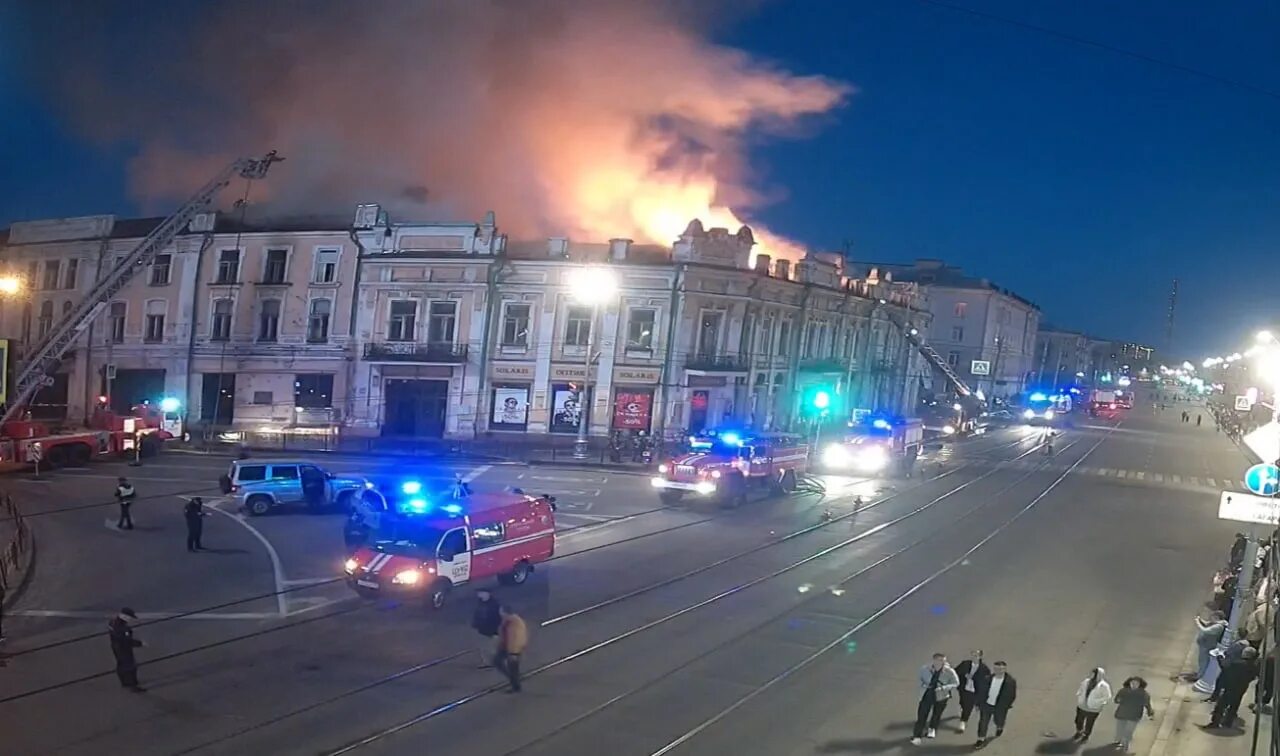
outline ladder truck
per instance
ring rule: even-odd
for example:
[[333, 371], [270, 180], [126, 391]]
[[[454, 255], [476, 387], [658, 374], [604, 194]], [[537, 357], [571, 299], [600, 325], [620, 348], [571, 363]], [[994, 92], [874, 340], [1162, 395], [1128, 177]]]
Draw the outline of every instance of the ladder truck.
[[97, 456], [130, 452], [137, 454], [153, 453], [159, 449], [158, 424], [152, 413], [134, 411], [135, 417], [119, 417], [100, 407], [94, 414], [92, 429], [55, 433], [44, 423], [27, 419], [27, 406], [39, 389], [53, 384], [53, 378], [67, 351], [124, 287], [186, 228], [194, 217], [207, 209], [222, 190], [238, 177], [257, 181], [265, 176], [271, 165], [284, 159], [272, 151], [261, 157], [236, 159], [229, 164], [174, 213], [166, 218], [104, 276], [95, 283], [89, 293], [33, 346], [13, 381], [0, 421], [0, 469], [33, 464], [45, 467], [55, 467], [64, 464], [82, 464]]
[[977, 427], [977, 419], [984, 409], [984, 404], [955, 370], [938, 352], [925, 342], [916, 328], [901, 320], [890, 313], [886, 313], [889, 320], [902, 331], [907, 341], [936, 369], [943, 374], [954, 389], [956, 396], [954, 407], [954, 422], [943, 425], [942, 430], [944, 435], [957, 435], [974, 431]]

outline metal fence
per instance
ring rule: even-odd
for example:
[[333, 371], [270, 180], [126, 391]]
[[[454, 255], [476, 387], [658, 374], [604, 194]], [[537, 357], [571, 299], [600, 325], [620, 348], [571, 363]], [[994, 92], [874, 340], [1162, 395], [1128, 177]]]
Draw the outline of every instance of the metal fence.
[[4, 516], [4, 524], [11, 525], [12, 536], [0, 552], [0, 585], [7, 592], [11, 586], [23, 557], [31, 547], [30, 532], [20, 510], [8, 494], [2, 494], [0, 498], [0, 511]]

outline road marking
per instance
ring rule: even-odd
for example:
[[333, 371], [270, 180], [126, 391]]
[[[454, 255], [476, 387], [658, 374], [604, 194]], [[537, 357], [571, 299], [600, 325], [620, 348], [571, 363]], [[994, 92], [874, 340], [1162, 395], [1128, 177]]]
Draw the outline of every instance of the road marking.
[[1181, 484], [1181, 476], [1175, 474], [1171, 476], [1172, 478], [1173, 483], [1177, 484]]
[[[284, 593], [286, 583], [282, 563], [279, 555], [274, 547], [266, 537], [255, 527], [247, 522], [246, 518], [242, 515], [230, 513], [213, 504], [210, 509], [237, 522], [245, 528], [264, 545], [272, 564], [278, 611], [278, 617], [288, 617], [287, 599]], [[216, 503], [225, 503], [225, 498]]]
[[573, 517], [596, 522], [610, 522], [619, 518], [616, 516], [592, 515], [591, 514], [568, 512], [557, 512], [558, 516], [563, 517]]
[[1201, 486], [1200, 478], [1193, 476], [1188, 477], [1188, 481], [1191, 485], [1196, 486]]
[[1112, 472], [1112, 470], [1108, 468], [1098, 468], [1098, 474], [1104, 476], [1110, 475]]
[[[158, 620], [198, 620], [245, 621], [273, 619], [279, 619], [277, 613], [194, 613], [190, 614], [174, 612], [138, 612], [138, 619], [143, 621]], [[37, 618], [52, 618], [100, 620], [111, 616], [112, 612], [107, 610], [97, 611], [46, 610], [31, 609], [8, 612], [10, 615]]]
[[291, 587], [300, 586], [306, 586], [333, 582], [337, 576], [302, 579], [293, 579], [284, 581], [284, 585]]
[[1145, 477], [1145, 473], [1141, 471], [1139, 471], [1134, 473], [1134, 476], [1139, 480], [1143, 480]]
[[1217, 482], [1215, 478], [1207, 478], [1207, 480], [1210, 486], [1215, 488], [1218, 486]]
[[1162, 474], [1156, 473], [1152, 474], [1153, 479], [1157, 482], [1163, 482], [1163, 478]]
[[473, 469], [462, 478], [463, 482], [469, 483], [485, 473], [491, 469], [492, 465], [482, 465]]
[[1116, 470], [1116, 476], [1123, 479], [1127, 477], [1127, 471], [1123, 470]]

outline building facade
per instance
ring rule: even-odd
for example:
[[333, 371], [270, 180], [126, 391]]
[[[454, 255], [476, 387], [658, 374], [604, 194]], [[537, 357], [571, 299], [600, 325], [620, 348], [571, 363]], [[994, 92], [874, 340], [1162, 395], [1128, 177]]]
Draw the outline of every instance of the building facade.
[[[53, 380], [32, 402], [33, 415], [82, 423], [100, 401], [126, 412], [133, 404], [178, 399], [190, 428], [268, 432], [340, 431], [351, 435], [469, 438], [485, 435], [573, 435], [584, 413], [592, 436], [631, 431], [672, 435], [730, 424], [787, 429], [816, 419], [802, 398], [818, 389], [835, 399], [820, 419], [840, 423], [856, 409], [911, 414], [929, 369], [906, 339], [906, 328], [928, 329], [930, 316], [917, 284], [855, 276], [841, 256], [812, 253], [801, 260], [774, 260], [756, 252], [751, 230], [705, 229], [695, 220], [671, 246], [636, 244], [626, 239], [586, 243], [560, 238], [516, 243], [500, 233], [492, 213], [472, 223], [398, 223], [375, 204], [357, 207], [354, 222], [253, 223], [212, 214], [200, 215], [87, 326]], [[161, 221], [93, 217], [15, 224], [0, 241], [0, 265], [26, 282], [21, 294], [0, 304], [0, 336], [11, 339], [16, 361]], [[573, 276], [587, 266], [609, 270], [617, 291], [599, 306], [580, 305], [573, 289]]]
[[1046, 387], [1057, 387], [1083, 379], [1093, 380], [1093, 361], [1091, 351], [1091, 339], [1084, 334], [1043, 325], [1037, 335], [1036, 347], [1035, 384]]

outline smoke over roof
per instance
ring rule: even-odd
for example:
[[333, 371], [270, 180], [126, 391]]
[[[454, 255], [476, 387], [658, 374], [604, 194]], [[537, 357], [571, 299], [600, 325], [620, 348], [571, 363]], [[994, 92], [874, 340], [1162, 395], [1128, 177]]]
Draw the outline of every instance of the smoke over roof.
[[[29, 64], [84, 133], [109, 145], [138, 146], [130, 166], [131, 190], [147, 211], [165, 210], [201, 184], [229, 158], [275, 148], [288, 158], [250, 197], [276, 213], [349, 212], [357, 202], [378, 202], [402, 219], [474, 218], [492, 208], [512, 235], [605, 239], [618, 236], [669, 244], [694, 216], [711, 226], [736, 227], [760, 203], [762, 182], [746, 165], [745, 137], [784, 136], [803, 119], [837, 108], [851, 91], [845, 85], [817, 76], [797, 76], [705, 39], [698, 26], [712, 18], [705, 3], [544, 0], [511, 3], [502, 0], [232, 2], [214, 4], [119, 2], [30, 4]], [[771, 254], [787, 254], [787, 243], [755, 225], [756, 237]]]

